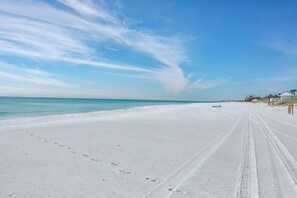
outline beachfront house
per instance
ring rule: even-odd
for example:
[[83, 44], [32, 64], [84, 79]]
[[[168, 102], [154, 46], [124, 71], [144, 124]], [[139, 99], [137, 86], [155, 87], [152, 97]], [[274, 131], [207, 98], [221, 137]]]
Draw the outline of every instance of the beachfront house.
[[246, 103], [247, 102], [251, 102], [256, 99], [258, 100], [260, 98], [254, 95], [247, 95], [245, 98]]
[[275, 103], [280, 101], [280, 98], [274, 97], [276, 98], [270, 98], [270, 102], [272, 103], [273, 101]]
[[291, 93], [287, 92], [285, 92], [280, 95], [281, 96], [280, 100], [282, 101], [280, 102], [284, 102], [292, 100], [293, 97]]

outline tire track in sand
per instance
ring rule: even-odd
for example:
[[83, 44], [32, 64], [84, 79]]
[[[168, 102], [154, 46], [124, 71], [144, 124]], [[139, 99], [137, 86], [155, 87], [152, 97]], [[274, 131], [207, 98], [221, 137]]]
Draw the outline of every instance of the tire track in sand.
[[242, 113], [236, 120], [232, 125], [231, 127], [228, 127], [228, 129], [224, 131], [222, 135], [217, 138], [213, 141], [200, 152], [185, 163], [167, 177], [158, 185], [155, 187], [153, 189], [143, 196], [143, 198], [167, 198], [171, 196], [173, 192], [178, 191], [178, 189], [188, 178], [192, 176], [195, 171], [218, 149], [236, 129], [240, 121], [245, 113]]
[[260, 116], [257, 112], [258, 121], [263, 133], [266, 135], [267, 139], [273, 148], [280, 158], [282, 162], [287, 170], [289, 176], [293, 181], [295, 184], [296, 186], [297, 184], [297, 162], [295, 158], [293, 156], [287, 149], [279, 139], [273, 132], [267, 124]]
[[243, 146], [244, 146], [242, 160], [242, 165], [241, 169], [242, 173], [239, 188], [238, 186], [237, 197], [240, 198], [249, 197], [258, 198], [259, 196], [258, 175], [256, 157], [256, 152], [253, 132], [252, 127], [251, 117], [249, 112], [246, 120], [246, 124], [244, 137]]
[[262, 112], [260, 112], [261, 114], [262, 115], [267, 118], [272, 120], [276, 121], [285, 125], [294, 126], [292, 127], [297, 127], [297, 125], [287, 122], [274, 118]]
[[297, 137], [292, 136], [278, 131], [274, 130], [274, 132], [289, 139], [292, 140], [297, 141]]

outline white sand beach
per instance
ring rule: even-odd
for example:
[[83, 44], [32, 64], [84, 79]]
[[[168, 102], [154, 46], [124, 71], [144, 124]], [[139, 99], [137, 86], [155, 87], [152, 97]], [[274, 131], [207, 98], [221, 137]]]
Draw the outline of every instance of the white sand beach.
[[144, 198], [148, 197], [161, 198], [170, 197], [174, 198], [225, 197], [259, 197], [263, 198], [284, 197], [297, 197], [297, 116], [288, 115], [285, 107], [269, 107], [263, 104], [229, 103], [222, 103], [222, 108], [212, 108], [212, 104], [193, 104], [140, 107], [123, 110], [78, 114], [4, 120], [0, 121], [0, 197], [39, 198], [51, 197], [58, 198], [64, 197], [69, 198]]

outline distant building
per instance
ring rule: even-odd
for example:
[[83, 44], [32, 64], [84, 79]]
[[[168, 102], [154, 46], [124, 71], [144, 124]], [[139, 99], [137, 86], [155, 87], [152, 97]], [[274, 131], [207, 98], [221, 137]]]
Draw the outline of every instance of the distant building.
[[245, 98], [246, 103], [247, 102], [251, 102], [255, 99], [259, 99], [260, 98], [254, 95], [247, 95]]
[[259, 101], [260, 100], [256, 99], [254, 99], [250, 102], [255, 103]]
[[270, 95], [263, 97], [263, 99], [268, 99], [269, 101], [270, 98], [274, 98], [274, 95], [270, 94]]
[[293, 97], [291, 93], [287, 92], [285, 92], [280, 95], [281, 96], [280, 101], [283, 102], [289, 101], [292, 100]]
[[268, 104], [268, 105], [273, 106], [274, 106], [278, 103], [280, 102], [280, 98], [278, 97], [272, 97], [274, 98], [270, 98]]
[[270, 98], [270, 102], [279, 102], [280, 100], [280, 98]]

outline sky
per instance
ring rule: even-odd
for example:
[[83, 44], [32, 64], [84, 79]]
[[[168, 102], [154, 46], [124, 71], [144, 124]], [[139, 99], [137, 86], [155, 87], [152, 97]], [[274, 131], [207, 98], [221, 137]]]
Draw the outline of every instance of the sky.
[[213, 100], [242, 99], [248, 94], [263, 96], [297, 88], [297, 1], [278, 0], [222, 1], [174, 0], [50, 0], [46, 1], [28, 0], [1, 0], [0, 9], [0, 96], [68, 97], [99, 98], [154, 99], [185, 100]]

